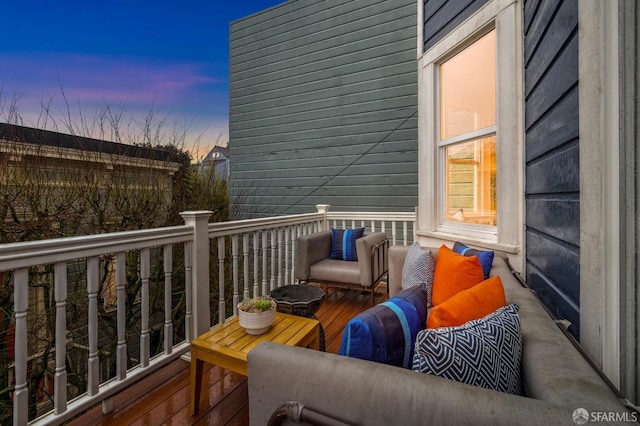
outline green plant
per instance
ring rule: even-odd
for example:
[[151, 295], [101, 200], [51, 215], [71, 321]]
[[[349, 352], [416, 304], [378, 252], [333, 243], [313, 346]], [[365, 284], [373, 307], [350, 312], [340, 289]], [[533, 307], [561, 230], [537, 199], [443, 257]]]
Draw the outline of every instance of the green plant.
[[242, 311], [251, 313], [264, 312], [271, 310], [276, 308], [276, 303], [273, 299], [268, 296], [263, 296], [250, 299], [246, 299], [241, 302], [238, 307]]

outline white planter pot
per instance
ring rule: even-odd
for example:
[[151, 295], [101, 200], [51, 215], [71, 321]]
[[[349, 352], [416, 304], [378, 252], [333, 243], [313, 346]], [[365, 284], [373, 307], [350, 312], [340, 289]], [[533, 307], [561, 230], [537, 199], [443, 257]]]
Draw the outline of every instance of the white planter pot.
[[257, 335], [265, 333], [275, 321], [276, 309], [271, 309], [273, 310], [262, 312], [254, 313], [238, 310], [239, 324], [246, 329], [247, 334]]

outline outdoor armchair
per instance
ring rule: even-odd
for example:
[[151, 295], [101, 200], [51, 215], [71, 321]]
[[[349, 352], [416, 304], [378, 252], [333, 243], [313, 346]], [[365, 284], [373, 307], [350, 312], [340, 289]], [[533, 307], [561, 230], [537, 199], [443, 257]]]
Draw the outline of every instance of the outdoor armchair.
[[356, 240], [357, 261], [330, 259], [332, 248], [332, 230], [301, 236], [298, 241], [298, 255], [296, 269], [296, 278], [303, 282], [313, 282], [331, 285], [361, 288], [371, 291], [372, 303], [375, 288], [386, 275], [388, 270], [388, 244], [385, 232], [376, 232], [367, 234]]

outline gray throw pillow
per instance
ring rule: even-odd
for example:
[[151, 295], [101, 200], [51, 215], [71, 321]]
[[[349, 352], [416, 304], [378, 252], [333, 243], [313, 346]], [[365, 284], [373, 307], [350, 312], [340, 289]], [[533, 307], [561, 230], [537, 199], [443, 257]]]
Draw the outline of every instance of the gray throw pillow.
[[410, 246], [405, 261], [402, 272], [402, 288], [406, 289], [422, 285], [426, 289], [427, 295], [427, 306], [431, 306], [433, 280], [435, 265], [435, 258], [428, 249], [424, 249], [416, 242]]

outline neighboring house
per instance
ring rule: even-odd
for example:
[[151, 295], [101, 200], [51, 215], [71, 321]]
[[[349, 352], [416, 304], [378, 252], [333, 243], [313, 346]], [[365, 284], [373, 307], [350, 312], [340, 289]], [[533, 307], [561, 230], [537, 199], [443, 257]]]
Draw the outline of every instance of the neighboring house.
[[[638, 403], [640, 395], [640, 320], [637, 264], [640, 252], [638, 232], [640, 174], [638, 170], [637, 132], [640, 121], [638, 98], [640, 5], [633, 0], [460, 0], [376, 1], [372, 2], [293, 0], [231, 24], [230, 135], [234, 153], [231, 173], [239, 187], [253, 185], [262, 190], [262, 202], [271, 206], [274, 213], [313, 211], [312, 204], [323, 202], [341, 207], [402, 210], [415, 200], [415, 155], [418, 148], [418, 238], [424, 246], [458, 241], [503, 252], [553, 314], [570, 323], [569, 330], [626, 397]], [[419, 23], [416, 44], [410, 27], [417, 9]], [[417, 62], [406, 57], [410, 45], [417, 46]], [[419, 122], [412, 115], [416, 95], [419, 101]]]
[[[0, 123], [0, 186], [4, 194], [11, 194], [14, 188], [22, 187], [34, 190], [36, 186], [29, 187], [29, 182], [40, 183], [40, 197], [48, 197], [45, 207], [44, 198], [42, 205], [52, 213], [52, 209], [70, 202], [69, 195], [73, 189], [75, 195], [86, 200], [91, 191], [95, 192], [90, 212], [100, 212], [102, 223], [121, 223], [127, 209], [136, 209], [141, 206], [128, 202], [134, 200], [139, 203], [147, 202], [150, 207], [150, 201], [165, 205], [172, 200], [173, 176], [180, 167], [172, 150], [129, 145], [9, 124]], [[41, 200], [27, 199], [21, 202], [18, 194], [11, 198], [15, 198], [17, 205], [13, 206], [21, 221], [42, 213], [32, 210], [39, 207]], [[115, 196], [107, 196], [115, 188], [137, 195], [129, 198], [127, 205], [118, 205]], [[78, 229], [74, 234], [100, 232], [91, 226], [97, 219], [92, 213], [86, 213], [84, 229]], [[58, 236], [67, 236], [69, 232], [64, 232]], [[64, 227], [63, 222], [54, 225]], [[153, 211], [157, 216], [161, 212]], [[27, 193], [22, 189], [22, 196]]]
[[229, 179], [229, 148], [215, 145], [213, 148], [202, 161], [202, 167], [212, 167], [214, 170], [215, 176], [222, 179], [227, 180]]
[[292, 214], [313, 211], [316, 204], [329, 203], [336, 209], [356, 211], [412, 211], [417, 203], [417, 73], [415, 64], [416, 12], [415, 0], [322, 1], [312, 0], [295, 0], [230, 23], [230, 76], [229, 145], [233, 151], [231, 162], [231, 197], [235, 204], [243, 206], [245, 216], [258, 212], [266, 214]]

